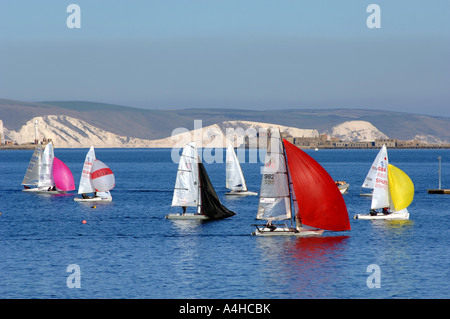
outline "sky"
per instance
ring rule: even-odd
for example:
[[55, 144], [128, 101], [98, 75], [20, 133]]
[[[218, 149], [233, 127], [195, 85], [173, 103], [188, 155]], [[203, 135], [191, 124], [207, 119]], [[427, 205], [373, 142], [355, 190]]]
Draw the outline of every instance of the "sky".
[[[110, 103], [150, 109], [179, 109], [197, 107], [204, 108], [273, 109], [359, 108], [397, 111], [450, 117], [450, 1], [446, 0], [379, 0], [161, 0], [131, 1], [69, 0], [1, 0], [0, 5], [0, 98], [28, 101], [63, 100], [78, 100]], [[69, 28], [67, 22], [73, 12], [66, 10], [72, 3], [80, 7], [80, 28]], [[379, 5], [379, 19], [374, 20], [367, 8], [371, 4]], [[369, 28], [367, 19], [379, 23], [380, 28]]]

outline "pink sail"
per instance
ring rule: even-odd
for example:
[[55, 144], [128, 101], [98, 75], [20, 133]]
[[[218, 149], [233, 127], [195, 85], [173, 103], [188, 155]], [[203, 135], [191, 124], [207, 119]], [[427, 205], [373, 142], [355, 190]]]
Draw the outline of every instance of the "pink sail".
[[75, 185], [73, 176], [70, 170], [62, 161], [55, 157], [54, 156], [53, 163], [53, 167], [52, 169], [54, 182], [57, 189], [59, 190], [66, 191], [70, 191], [75, 189]]

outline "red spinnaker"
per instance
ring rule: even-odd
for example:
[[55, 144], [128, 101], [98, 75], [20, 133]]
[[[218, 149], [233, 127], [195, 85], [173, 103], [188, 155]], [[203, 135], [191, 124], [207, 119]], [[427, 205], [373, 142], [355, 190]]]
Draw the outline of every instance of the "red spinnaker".
[[324, 168], [311, 157], [297, 147], [285, 140], [283, 140], [285, 148], [289, 170], [299, 208], [297, 214], [303, 224], [321, 229], [333, 231], [343, 231], [351, 229], [347, 210], [344, 199], [334, 181]]

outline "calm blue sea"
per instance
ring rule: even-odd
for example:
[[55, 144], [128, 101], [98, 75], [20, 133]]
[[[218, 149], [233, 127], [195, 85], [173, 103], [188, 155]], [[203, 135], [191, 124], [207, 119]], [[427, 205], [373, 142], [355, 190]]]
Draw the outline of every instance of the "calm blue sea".
[[[368, 213], [371, 199], [359, 197], [360, 187], [378, 150], [331, 150], [307, 151], [337, 180], [344, 180], [350, 183], [349, 193], [344, 195], [353, 230], [339, 233], [325, 232], [321, 238], [262, 238], [251, 236], [259, 197], [225, 198], [225, 163], [206, 163], [205, 167], [222, 202], [237, 215], [227, 219], [207, 222], [181, 221], [176, 222], [164, 219], [165, 214], [179, 211], [170, 207], [177, 166], [171, 161], [171, 149], [96, 149], [97, 158], [106, 163], [115, 173], [116, 185], [112, 192], [113, 202], [95, 205], [73, 202], [74, 195], [36, 195], [23, 193], [20, 186], [33, 151], [0, 151], [0, 298], [224, 298], [228, 299], [243, 298], [450, 298], [450, 195], [427, 195], [427, 188], [438, 188], [438, 155], [442, 156], [442, 186], [450, 189], [450, 150], [388, 150], [390, 162], [406, 172], [415, 184], [415, 197], [410, 209], [410, 222], [376, 222], [352, 219], [355, 213]], [[77, 188], [87, 149], [55, 149], [55, 155], [67, 164], [73, 173]], [[261, 162], [247, 163], [241, 164], [250, 190], [259, 192]], [[78, 264], [80, 288], [68, 288], [66, 279], [73, 274], [66, 267]], [[376, 265], [379, 271], [367, 271], [370, 265]], [[370, 288], [371, 284], [378, 283], [380, 288]]]

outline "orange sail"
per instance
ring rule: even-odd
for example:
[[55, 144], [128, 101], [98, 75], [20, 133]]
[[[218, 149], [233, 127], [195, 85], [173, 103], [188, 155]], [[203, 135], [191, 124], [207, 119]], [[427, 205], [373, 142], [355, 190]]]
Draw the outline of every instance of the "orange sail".
[[290, 176], [292, 181], [293, 189], [298, 205], [298, 210], [295, 217], [303, 224], [321, 229], [333, 231], [345, 231], [351, 229], [345, 202], [339, 190], [336, 186], [334, 181], [324, 168], [311, 157], [297, 147], [283, 139], [286, 153]]

